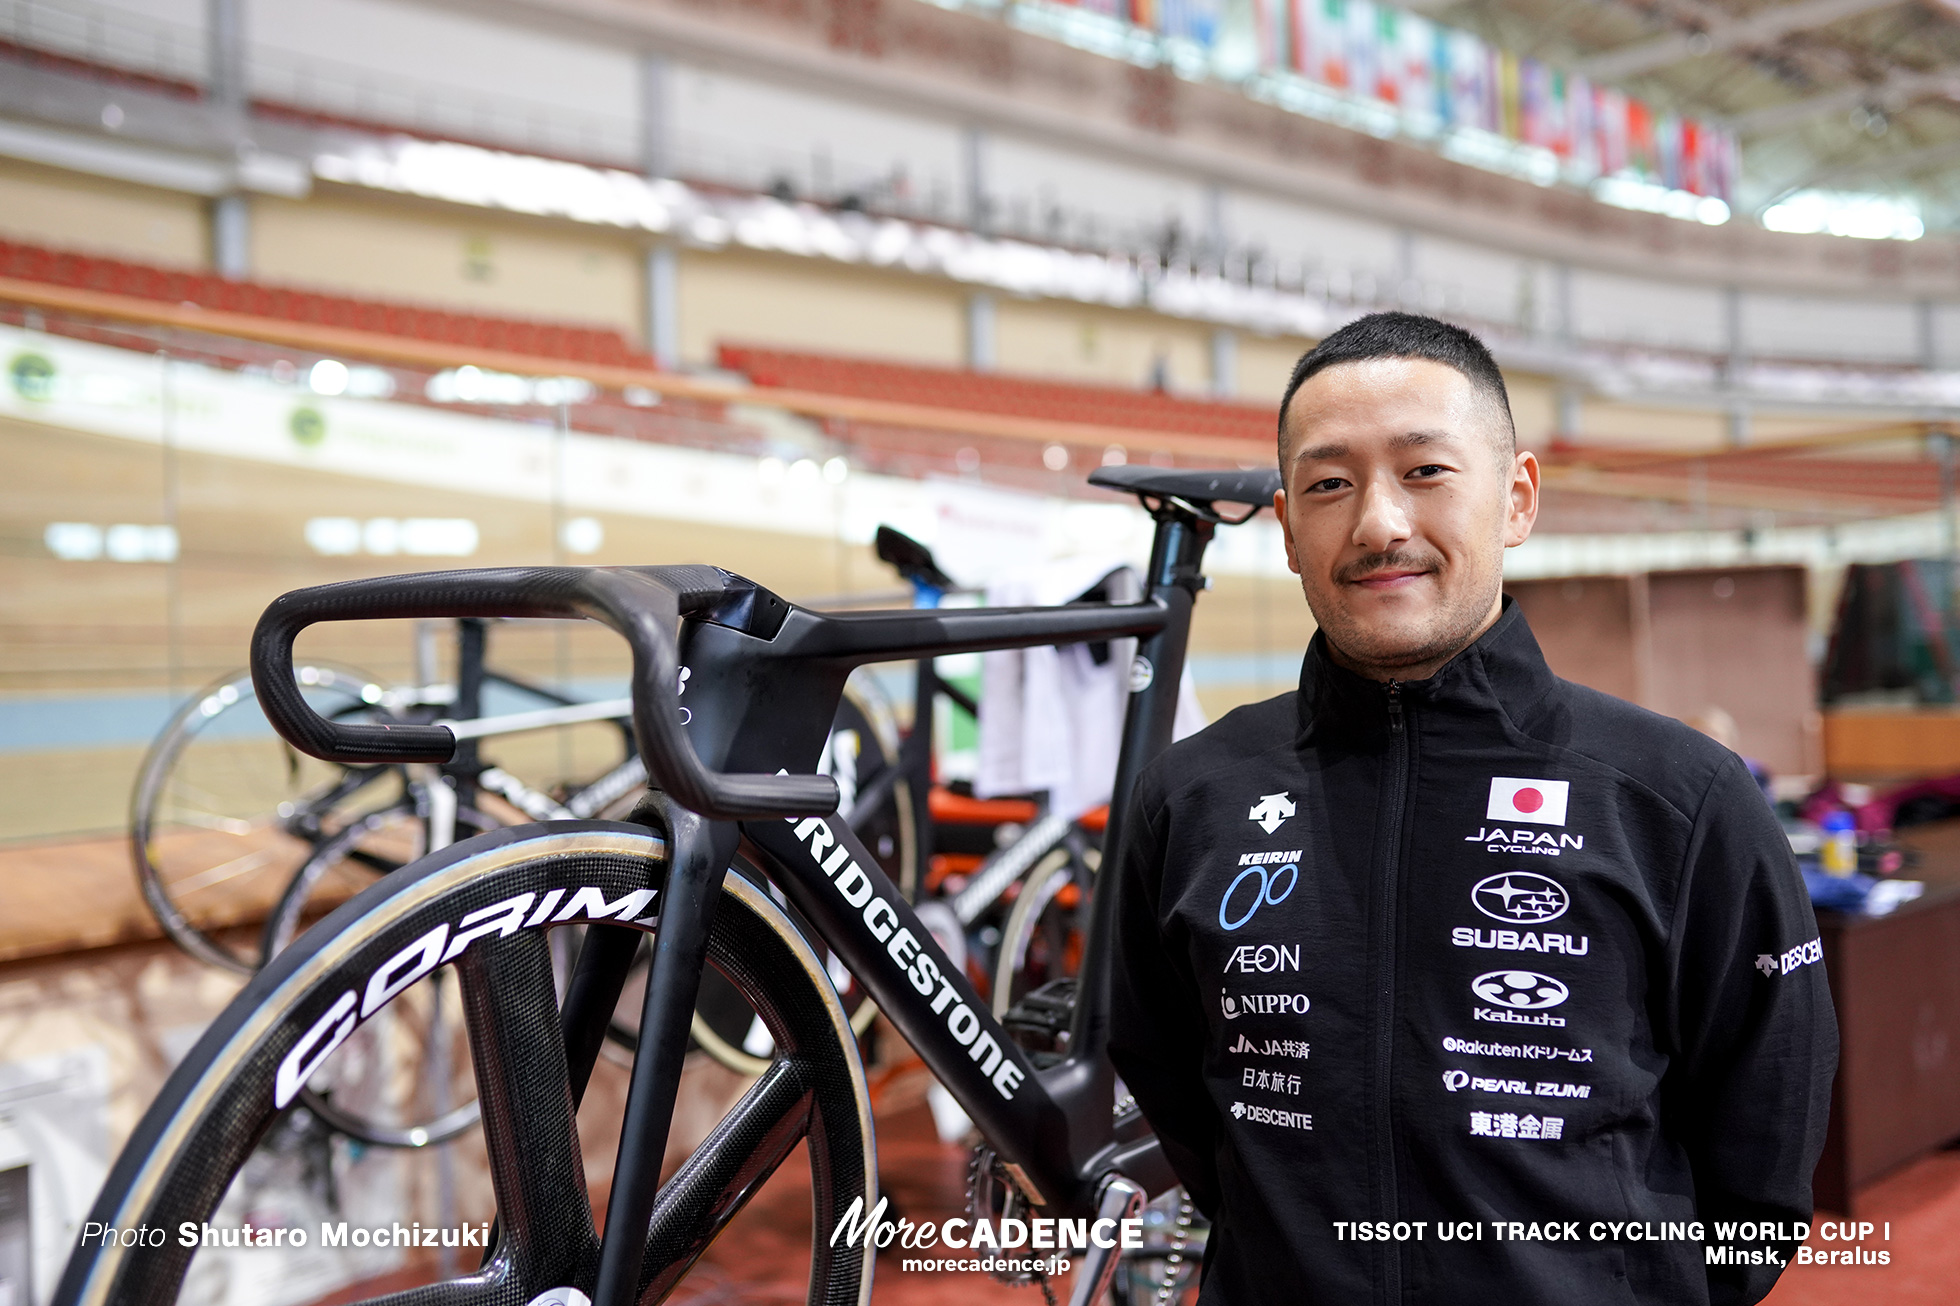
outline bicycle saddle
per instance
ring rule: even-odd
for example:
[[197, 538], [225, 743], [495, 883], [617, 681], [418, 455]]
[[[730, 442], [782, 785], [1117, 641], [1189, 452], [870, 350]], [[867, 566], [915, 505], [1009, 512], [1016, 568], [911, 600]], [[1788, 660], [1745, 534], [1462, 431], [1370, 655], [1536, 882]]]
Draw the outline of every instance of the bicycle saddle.
[[1170, 469], [1133, 465], [1103, 466], [1090, 474], [1089, 484], [1142, 496], [1179, 500], [1195, 506], [1229, 503], [1257, 509], [1270, 506], [1282, 483], [1277, 469], [1227, 471]]

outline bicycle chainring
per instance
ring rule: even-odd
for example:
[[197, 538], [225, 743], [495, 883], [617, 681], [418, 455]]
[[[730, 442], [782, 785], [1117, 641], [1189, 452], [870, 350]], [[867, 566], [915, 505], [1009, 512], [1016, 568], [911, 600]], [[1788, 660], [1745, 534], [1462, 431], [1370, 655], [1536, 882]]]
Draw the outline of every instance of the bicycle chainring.
[[[983, 1144], [975, 1147], [969, 1159], [967, 1214], [972, 1220], [986, 1219], [998, 1230], [1000, 1221], [1014, 1219], [1026, 1222], [1030, 1219], [1031, 1204], [990, 1147]], [[1006, 1270], [995, 1268], [989, 1272], [999, 1281], [1012, 1286], [1040, 1286], [1048, 1306], [1056, 1306], [1056, 1299], [1045, 1272], [1033, 1270]], [[1031, 1260], [1039, 1255], [1026, 1247], [1019, 1249], [1003, 1249], [991, 1258], [997, 1266], [1009, 1260]]]

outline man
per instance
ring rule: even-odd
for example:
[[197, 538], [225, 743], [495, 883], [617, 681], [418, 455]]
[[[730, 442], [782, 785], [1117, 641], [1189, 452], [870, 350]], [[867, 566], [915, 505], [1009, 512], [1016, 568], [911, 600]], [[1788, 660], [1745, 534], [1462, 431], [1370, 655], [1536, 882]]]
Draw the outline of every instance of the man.
[[1341, 328], [1299, 361], [1280, 409], [1278, 519], [1317, 626], [1296, 692], [1239, 710], [1174, 747], [1140, 776], [1120, 864], [1112, 1054], [1198, 1207], [1213, 1219], [1203, 1303], [1742, 1303], [1762, 1298], [1797, 1244], [1776, 1229], [1720, 1232], [1716, 1223], [1808, 1220], [1836, 1055], [1836, 1032], [1808, 901], [1782, 833], [1739, 757], [1684, 725], [1554, 677], [1519, 612], [1501, 598], [1502, 552], [1526, 540], [1538, 509], [1538, 464], [1516, 444], [1502, 375], [1475, 336], [1430, 318], [1382, 312]]

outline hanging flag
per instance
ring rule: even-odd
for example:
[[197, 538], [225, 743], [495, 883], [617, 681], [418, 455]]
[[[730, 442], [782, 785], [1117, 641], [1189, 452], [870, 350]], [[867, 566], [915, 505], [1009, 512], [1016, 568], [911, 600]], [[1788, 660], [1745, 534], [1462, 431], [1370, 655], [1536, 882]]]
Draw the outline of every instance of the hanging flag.
[[1348, 87], [1359, 94], [1367, 96], [1374, 94], [1377, 52], [1376, 43], [1376, 7], [1372, 0], [1344, 0], [1346, 20], [1344, 32]]
[[1314, 77], [1313, 48], [1314, 14], [1318, 7], [1317, 0], [1285, 0], [1285, 10], [1288, 33], [1288, 59], [1286, 65], [1293, 71], [1308, 77]]
[[1373, 37], [1372, 94], [1376, 100], [1392, 105], [1400, 104], [1402, 96], [1402, 64], [1399, 28], [1404, 19], [1399, 10], [1386, 6], [1375, 6], [1375, 20]]
[[1595, 116], [1597, 100], [1594, 88], [1584, 76], [1573, 74], [1567, 77], [1565, 97], [1570, 160], [1579, 176], [1589, 179], [1599, 173], [1599, 157]]
[[1633, 97], [1625, 97], [1627, 133], [1628, 166], [1645, 180], [1656, 180], [1660, 171], [1653, 116], [1645, 102]]
[[1400, 70], [1399, 102], [1405, 114], [1412, 118], [1427, 120], [1438, 116], [1435, 57], [1437, 42], [1435, 25], [1420, 15], [1404, 14], [1399, 23]]
[[1351, 85], [1351, 72], [1348, 59], [1347, 0], [1308, 0], [1313, 6], [1314, 23], [1312, 39], [1314, 68], [1308, 74], [1330, 88], [1345, 89]]
[[1253, 18], [1258, 47], [1258, 67], [1262, 70], [1291, 67], [1290, 45], [1292, 0], [1253, 0]]

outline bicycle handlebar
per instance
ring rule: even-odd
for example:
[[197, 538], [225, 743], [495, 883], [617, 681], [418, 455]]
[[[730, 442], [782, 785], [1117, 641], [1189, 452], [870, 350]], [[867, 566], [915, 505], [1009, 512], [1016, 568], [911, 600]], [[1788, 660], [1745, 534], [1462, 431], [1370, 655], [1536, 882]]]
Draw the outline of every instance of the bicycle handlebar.
[[460, 570], [363, 579], [292, 591], [270, 604], [253, 633], [251, 661], [257, 696], [272, 724], [294, 748], [323, 760], [351, 764], [450, 761], [457, 738], [445, 725], [339, 723], [324, 719], [309, 706], [294, 679], [293, 642], [301, 630], [318, 622], [394, 618], [532, 617], [595, 619], [625, 637], [633, 654], [633, 721], [651, 781], [683, 806], [715, 820], [825, 814], [836, 810], [841, 796], [834, 778], [820, 775], [781, 776], [718, 773], [702, 764], [682, 726], [678, 705], [679, 668], [676, 635], [682, 616], [719, 600], [727, 587], [724, 573], [707, 565], [627, 568], [552, 567]]

